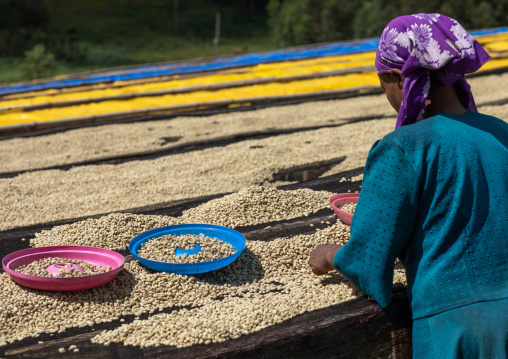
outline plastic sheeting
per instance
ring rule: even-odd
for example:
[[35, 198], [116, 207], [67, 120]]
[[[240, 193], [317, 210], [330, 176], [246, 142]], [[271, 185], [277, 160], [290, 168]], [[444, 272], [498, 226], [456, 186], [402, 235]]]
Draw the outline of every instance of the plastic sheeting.
[[[372, 38], [367, 40], [341, 42], [305, 47], [293, 48], [268, 52], [225, 57], [199, 62], [195, 61], [153, 66], [144, 66], [113, 72], [108, 72], [89, 75], [85, 78], [71, 78], [41, 83], [35, 83], [19, 85], [8, 85], [0, 89], [0, 95], [28, 91], [41, 90], [51, 88], [59, 88], [106, 82], [123, 81], [142, 78], [215, 70], [233, 67], [242, 67], [262, 63], [295, 60], [307, 58], [349, 54], [376, 50], [379, 38]], [[507, 32], [508, 28], [504, 27], [488, 30], [483, 30], [472, 32], [473, 36], [487, 35]]]
[[[195, 105], [195, 107], [205, 108], [214, 101], [229, 100], [233, 103], [244, 103], [246, 99], [263, 98], [285, 95], [310, 94], [322, 91], [359, 88], [365, 86], [375, 87], [379, 86], [379, 80], [375, 71], [365, 72], [288, 82], [284, 83], [276, 82], [264, 84], [228, 88], [212, 91], [197, 91], [184, 93], [145, 97], [140, 97], [128, 100], [112, 100], [65, 107], [44, 109], [26, 112], [16, 112], [0, 114], [0, 127], [9, 125], [33, 122], [41, 122], [70, 119], [87, 116], [98, 116], [119, 113], [127, 114], [134, 111], [143, 110], [149, 113], [156, 113], [157, 109], [165, 107]], [[480, 71], [489, 70], [508, 67], [508, 58], [504, 59], [493, 59], [486, 63]], [[163, 111], [168, 114], [171, 111]]]
[[224, 85], [224, 87], [248, 81], [267, 81], [271, 80], [275, 81], [286, 78], [305, 75], [314, 76], [327, 72], [372, 67], [374, 60], [374, 52], [359, 54], [327, 57], [316, 59], [287, 62], [281, 62], [257, 65], [249, 68], [240, 68], [233, 72], [222, 74], [204, 74], [198, 77], [153, 82], [92, 90], [67, 93], [59, 93], [53, 89], [54, 94], [49, 93], [39, 96], [0, 101], [0, 110], [9, 108], [69, 101], [88, 100], [100, 101], [105, 97], [140, 94], [157, 91], [182, 90], [190, 89], [200, 86]]

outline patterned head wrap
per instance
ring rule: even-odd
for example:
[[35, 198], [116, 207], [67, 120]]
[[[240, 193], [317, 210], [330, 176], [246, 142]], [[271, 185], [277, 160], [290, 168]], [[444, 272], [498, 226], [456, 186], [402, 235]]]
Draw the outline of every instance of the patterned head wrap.
[[376, 52], [375, 64], [378, 75], [388, 72], [393, 68], [400, 69], [405, 78], [402, 90], [402, 102], [397, 119], [396, 128], [417, 122], [423, 119], [425, 115], [425, 102], [429, 93], [431, 77], [440, 80], [446, 87], [455, 84], [459, 98], [466, 109], [477, 112], [473, 97], [469, 85], [466, 81], [464, 75], [478, 70], [490, 57], [478, 42], [455, 20], [440, 14], [416, 14], [396, 18], [387, 25], [381, 36], [379, 45]]

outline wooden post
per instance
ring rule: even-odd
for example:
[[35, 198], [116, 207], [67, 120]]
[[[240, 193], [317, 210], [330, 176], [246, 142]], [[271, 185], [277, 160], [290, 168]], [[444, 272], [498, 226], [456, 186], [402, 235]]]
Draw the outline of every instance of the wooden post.
[[215, 34], [215, 38], [214, 36], [213, 42], [215, 49], [215, 54], [216, 56], [220, 55], [220, 49], [219, 45], [220, 31], [221, 15], [218, 11], [216, 14]]

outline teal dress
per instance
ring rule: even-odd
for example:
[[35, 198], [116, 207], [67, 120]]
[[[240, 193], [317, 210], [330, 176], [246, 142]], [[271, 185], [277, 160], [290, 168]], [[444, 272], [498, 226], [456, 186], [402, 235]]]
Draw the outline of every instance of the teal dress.
[[[353, 283], [384, 307], [390, 303], [395, 258], [399, 258], [405, 268], [408, 282], [407, 295], [411, 305], [413, 320], [413, 350], [415, 358], [507, 358], [508, 292], [508, 124], [500, 119], [468, 111], [465, 115], [442, 114], [395, 130], [373, 145], [365, 167], [362, 188], [351, 226], [351, 240], [338, 251], [334, 261], [334, 267]], [[479, 337], [475, 330], [482, 325], [486, 328]], [[478, 348], [492, 348], [491, 352], [480, 353]], [[473, 317], [490, 319], [486, 322], [474, 321]]]

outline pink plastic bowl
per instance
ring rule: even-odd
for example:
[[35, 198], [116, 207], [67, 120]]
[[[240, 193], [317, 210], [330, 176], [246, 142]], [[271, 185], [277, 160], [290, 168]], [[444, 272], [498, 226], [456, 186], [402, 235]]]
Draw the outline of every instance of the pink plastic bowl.
[[[45, 247], [31, 248], [11, 253], [3, 258], [2, 263], [4, 271], [8, 273], [14, 281], [23, 286], [41, 290], [54, 291], [69, 291], [93, 288], [108, 283], [116, 277], [119, 271], [123, 269], [124, 263], [124, 257], [118, 253], [110, 250], [100, 248], [81, 246], [49, 246]], [[19, 273], [14, 270], [18, 267], [48, 257], [60, 257], [79, 260], [86, 261], [95, 265], [110, 266], [112, 270], [102, 273], [88, 276], [63, 278], [53, 277], [41, 277]]]
[[359, 197], [359, 193], [340, 193], [342, 194], [337, 194], [330, 197], [330, 205], [334, 210], [338, 218], [346, 224], [350, 225], [352, 220], [353, 215], [346, 212], [338, 208], [343, 205], [353, 203], [357, 203]]

